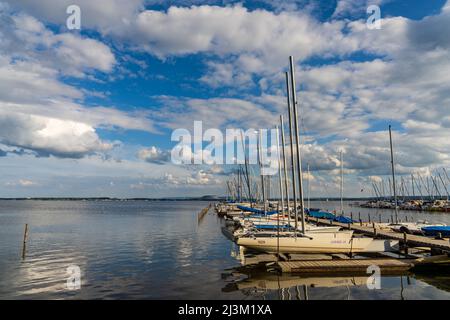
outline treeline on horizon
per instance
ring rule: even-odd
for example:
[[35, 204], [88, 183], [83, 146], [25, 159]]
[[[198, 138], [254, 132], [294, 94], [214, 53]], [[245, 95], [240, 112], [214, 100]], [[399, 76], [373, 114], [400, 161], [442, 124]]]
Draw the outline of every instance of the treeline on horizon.
[[[172, 197], [150, 198], [136, 197], [130, 198], [100, 197], [10, 197], [0, 198], [0, 200], [29, 200], [52, 201], [225, 201], [228, 199], [224, 196], [204, 196], [200, 197]], [[344, 197], [343, 200], [346, 201], [350, 201], [365, 200], [363, 201], [380, 200], [375, 197]], [[310, 201], [340, 201], [340, 197], [317, 197], [315, 198], [311, 198]], [[405, 200], [416, 200], [421, 197], [405, 197]], [[435, 197], [434, 200], [446, 200], [446, 197]], [[271, 198], [270, 201], [277, 201], [277, 198]], [[244, 199], [243, 202], [247, 202]]]

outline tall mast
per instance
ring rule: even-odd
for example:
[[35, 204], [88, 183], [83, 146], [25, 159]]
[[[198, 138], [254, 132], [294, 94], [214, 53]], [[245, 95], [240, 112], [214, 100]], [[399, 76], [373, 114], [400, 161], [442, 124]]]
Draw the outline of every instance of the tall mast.
[[412, 190], [412, 194], [413, 200], [415, 200], [415, 196], [414, 181], [414, 177], [412, 173], [411, 174], [411, 180]]
[[307, 165], [308, 181], [307, 198], [307, 205], [308, 209], [312, 208], [310, 206], [310, 189], [311, 179], [309, 163]]
[[[424, 199], [424, 197], [422, 192], [422, 188], [420, 184], [420, 180], [419, 182], [418, 179], [415, 179], [414, 182], [418, 191], [419, 191], [420, 196], [423, 201]], [[413, 176], [414, 178], [414, 175]]]
[[297, 195], [297, 191], [295, 169], [295, 163], [293, 143], [292, 115], [291, 108], [290, 92], [289, 75], [286, 71], [285, 75], [286, 75], [287, 98], [288, 109], [289, 125], [290, 143], [291, 157], [291, 168], [292, 176], [293, 194], [294, 205], [295, 223], [295, 228], [297, 231], [298, 227], [298, 214]]
[[400, 184], [402, 196], [403, 202], [405, 199], [405, 188], [403, 176], [401, 176], [400, 179]]
[[[281, 213], [284, 214], [284, 197], [282, 179], [281, 164], [281, 160], [279, 144], [279, 130], [278, 126], [276, 126], [276, 130], [277, 136], [276, 141], [277, 145], [278, 165], [279, 185], [280, 192], [281, 206]], [[278, 224], [279, 224], [279, 214], [278, 216]], [[279, 225], [278, 225], [278, 229], [279, 229]]]
[[429, 177], [428, 175], [426, 178], [427, 185], [426, 183], [427, 187], [427, 189], [429, 193], [430, 197], [430, 199], [434, 199], [433, 192], [434, 191], [430, 188]]
[[392, 193], [393, 195], [392, 190], [391, 178], [388, 178], [389, 188], [390, 200], [392, 200]]
[[433, 178], [432, 174], [430, 177], [432, 181], [435, 188], [436, 193], [439, 198], [441, 198], [442, 195], [441, 194], [438, 188], [438, 186], [436, 182], [435, 178]]
[[290, 69], [291, 75], [290, 79], [291, 81], [292, 103], [294, 114], [294, 120], [295, 136], [296, 144], [297, 168], [299, 184], [299, 190], [301, 222], [302, 229], [302, 233], [305, 233], [305, 225], [303, 193], [302, 170], [301, 165], [300, 144], [299, 140], [298, 119], [298, 104], [296, 95], [295, 74], [294, 65], [294, 61], [293, 56], [290, 56]]
[[344, 214], [343, 205], [343, 169], [343, 155], [341, 150], [340, 152], [340, 177], [341, 175], [340, 184], [340, 210], [342, 216]]
[[287, 206], [288, 224], [290, 227], [290, 209], [289, 188], [288, 181], [287, 166], [286, 153], [285, 146], [284, 125], [283, 117], [281, 114], [280, 117], [281, 135], [282, 143], [283, 159], [284, 177], [284, 181], [286, 196]]
[[447, 188], [444, 182], [444, 181], [441, 176], [439, 172], [438, 175], [438, 176], [443, 186], [446, 193], [446, 198], [447, 202], [449, 198], [449, 193]]
[[242, 184], [241, 169], [239, 165], [238, 176], [238, 194], [239, 202], [242, 202]]
[[390, 147], [391, 159], [392, 179], [393, 191], [394, 195], [395, 215], [395, 224], [398, 224], [398, 206], [396, 190], [395, 175], [395, 168], [393, 151], [392, 136], [391, 129], [391, 125], [389, 125], [389, 129]]
[[259, 161], [260, 171], [261, 183], [261, 187], [262, 197], [264, 209], [264, 213], [266, 213], [266, 201], [265, 194], [264, 177], [262, 167], [262, 161], [263, 163], [262, 156], [262, 150], [261, 146], [262, 140], [262, 130], [260, 130], [258, 147]]
[[450, 182], [450, 177], [449, 177], [445, 168], [442, 168], [445, 175], [448, 181]]
[[375, 192], [375, 194], [377, 198], [377, 200], [381, 200], [382, 198], [382, 196], [379, 190], [378, 189], [377, 184], [374, 182], [372, 182], [373, 188]]
[[247, 154], [246, 146], [245, 145], [245, 141], [243, 137], [243, 133], [241, 130], [241, 141], [243, 149], [245, 162], [245, 174], [246, 182], [248, 190], [249, 199], [250, 203], [250, 206], [253, 207], [251, 188], [251, 182], [249, 172], [249, 162]]
[[424, 186], [425, 191], [428, 193], [428, 196], [431, 200], [431, 195], [428, 185], [428, 179], [426, 184], [423, 178], [422, 180], [422, 177], [419, 172], [417, 174], [419, 178], [420, 182], [420, 184]]

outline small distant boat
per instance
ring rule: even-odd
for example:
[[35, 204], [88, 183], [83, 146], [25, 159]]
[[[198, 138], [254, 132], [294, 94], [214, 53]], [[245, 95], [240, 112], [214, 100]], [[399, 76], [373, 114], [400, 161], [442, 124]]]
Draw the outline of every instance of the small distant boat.
[[423, 227], [422, 230], [427, 236], [438, 236], [439, 234], [439, 233], [444, 237], [449, 237], [450, 235], [450, 226], [426, 226], [428, 227]]

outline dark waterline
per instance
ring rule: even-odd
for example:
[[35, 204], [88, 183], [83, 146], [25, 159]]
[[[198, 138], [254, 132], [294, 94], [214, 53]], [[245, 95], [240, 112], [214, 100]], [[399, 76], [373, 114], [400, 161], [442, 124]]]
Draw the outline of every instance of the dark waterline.
[[[221, 221], [212, 213], [208, 214], [201, 223], [197, 225], [197, 213], [210, 203], [198, 201], [164, 201], [158, 202], [134, 201], [0, 201], [0, 298], [7, 299], [259, 299], [305, 299], [305, 292], [310, 299], [450, 299], [450, 277], [434, 275], [414, 275], [399, 277], [382, 277], [381, 290], [369, 290], [365, 284], [365, 278], [306, 278], [284, 276], [280, 277], [254, 268], [240, 268], [237, 248], [220, 233]], [[68, 290], [66, 283], [68, 277], [67, 268], [73, 264], [81, 267], [81, 290]], [[445, 214], [409, 212], [401, 213], [419, 219], [425, 218], [430, 221], [450, 223], [450, 215]], [[378, 210], [350, 207], [346, 204], [346, 211], [360, 212], [364, 220], [369, 212], [373, 215], [380, 213], [386, 220], [391, 214], [391, 210]], [[22, 261], [21, 254], [24, 223], [29, 223], [29, 236], [26, 258]], [[333, 210], [339, 208], [339, 202], [312, 202], [312, 206]]]

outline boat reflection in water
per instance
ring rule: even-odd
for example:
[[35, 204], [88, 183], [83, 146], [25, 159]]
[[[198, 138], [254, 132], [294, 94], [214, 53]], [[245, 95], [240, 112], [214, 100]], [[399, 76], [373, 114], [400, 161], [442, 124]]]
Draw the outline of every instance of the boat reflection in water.
[[[241, 279], [230, 282], [221, 290], [224, 292], [240, 291], [247, 295], [257, 297], [264, 297], [271, 294], [278, 294], [278, 298], [284, 300], [289, 300], [294, 299], [305, 300], [309, 299], [307, 291], [311, 288], [328, 288], [362, 286], [366, 286], [368, 277], [303, 277], [291, 275], [280, 275], [276, 273], [271, 273], [264, 270], [257, 270], [257, 267], [252, 270], [247, 268], [247, 272], [242, 270], [231, 272], [228, 276]], [[350, 292], [346, 290], [347, 294], [350, 299]], [[340, 299], [345, 298], [340, 295]]]

